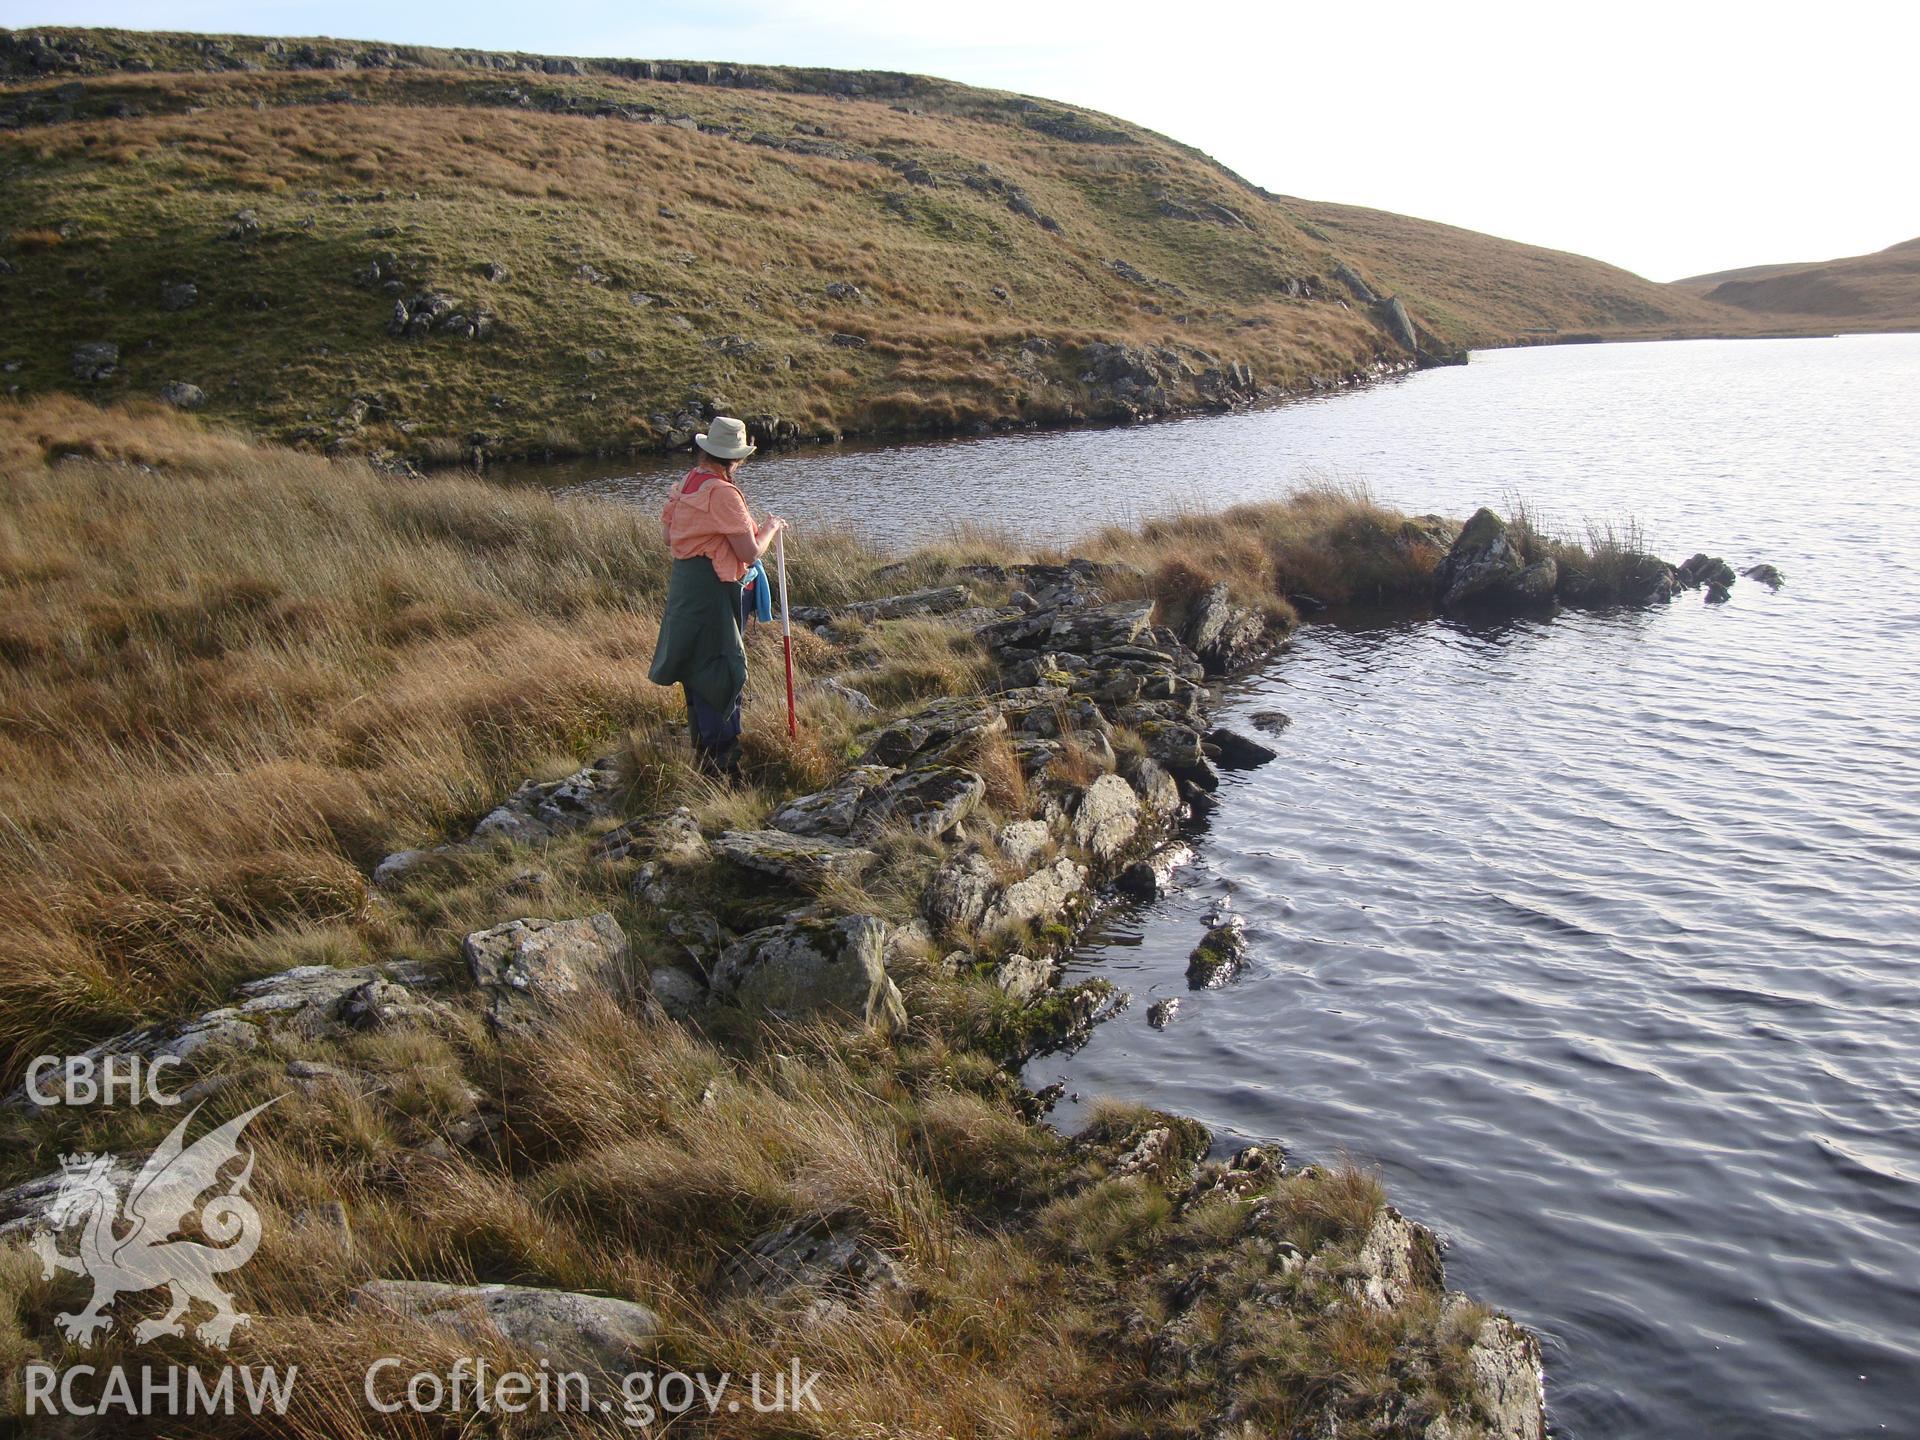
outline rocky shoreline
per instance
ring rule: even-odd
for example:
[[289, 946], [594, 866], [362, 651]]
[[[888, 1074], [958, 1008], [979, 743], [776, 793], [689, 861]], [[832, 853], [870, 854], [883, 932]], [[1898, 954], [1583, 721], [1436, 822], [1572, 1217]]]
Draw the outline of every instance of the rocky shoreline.
[[[829, 784], [713, 825], [685, 806], [630, 813], [628, 761], [611, 753], [556, 781], [528, 780], [456, 841], [389, 855], [371, 874], [375, 891], [397, 896], [441, 882], [471, 860], [569, 855], [627, 893], [639, 921], [536, 908], [566, 877], [531, 864], [509, 875], [501, 893], [529, 898], [526, 914], [465, 935], [457, 963], [306, 964], [245, 982], [214, 1010], [127, 1030], [67, 1062], [94, 1071], [113, 1056], [181, 1064], [191, 1104], [261, 1081], [314, 1098], [366, 1091], [370, 1078], [346, 1059], [358, 1045], [480, 1026], [480, 1051], [536, 1045], [582, 1007], [611, 1002], [643, 1024], [781, 1046], [812, 1033], [883, 1056], [925, 1032], [929, 1015], [960, 1006], [984, 1065], [970, 1083], [1014, 1109], [1039, 1145], [1051, 1097], [1019, 1086], [1022, 1059], [1073, 1042], [1128, 999], [1104, 978], [1062, 984], [1059, 962], [1109, 903], [1151, 898], [1187, 851], [1181, 825], [1218, 787], [1220, 770], [1272, 763], [1275, 750], [1212, 722], [1218, 686], [1284, 645], [1294, 612], [1245, 604], [1224, 581], [1169, 602], [1125, 561], [1073, 558], [1055, 562], [954, 564], [929, 587], [795, 612], [843, 668], [812, 683], [832, 704], [871, 714], [861, 640], [870, 625], [909, 622], [983, 648], [993, 675], [980, 689], [930, 699], [865, 729]], [[1257, 1338], [1278, 1321], [1323, 1346], [1353, 1326], [1389, 1334], [1400, 1387], [1387, 1394], [1328, 1391], [1299, 1433], [1538, 1440], [1546, 1434], [1541, 1349], [1532, 1334], [1446, 1288], [1436, 1239], [1350, 1175], [1291, 1165], [1271, 1146], [1220, 1156], [1202, 1126], [1174, 1115], [1122, 1109], [1057, 1144], [1070, 1171], [1044, 1191], [1055, 1208], [1128, 1195], [1191, 1229], [1123, 1265], [1066, 1251], [1060, 1282], [1097, 1284], [1096, 1330], [1137, 1361], [1156, 1395], [1182, 1394], [1213, 1436], [1252, 1436], [1276, 1351]], [[1634, 553], [1599, 562], [1482, 510], [1462, 526], [1431, 517], [1404, 521], [1392, 547], [1427, 557], [1432, 609], [1465, 617], [1574, 605], [1664, 603], [1689, 587], [1723, 600], [1733, 569], [1702, 554], [1677, 567]], [[559, 1361], [603, 1368], [644, 1363], [661, 1328], [648, 1305], [544, 1286], [447, 1283], [379, 1273], [352, 1286], [351, 1308], [461, 1335], [480, 1329]], [[808, 1307], [833, 1317], [916, 1305], [912, 1265], [870, 1213], [832, 1211], [760, 1233], [715, 1272], [715, 1303]], [[446, 1163], [514, 1148], [515, 1116], [472, 1085], [413, 1156]], [[1189, 978], [1198, 987], [1233, 983], [1247, 946], [1230, 913], [1196, 936]], [[48, 1233], [59, 1171], [0, 1190], [0, 1237]], [[988, 1215], [1038, 1181], [1012, 1176], [992, 1183]], [[1015, 1204], [994, 1222], [1022, 1235], [1046, 1211]], [[350, 1236], [354, 1216], [338, 1203], [305, 1221]], [[0, 1104], [10, 1123], [32, 1118], [24, 1086]], [[1331, 1206], [1342, 1223], [1300, 1221]]]

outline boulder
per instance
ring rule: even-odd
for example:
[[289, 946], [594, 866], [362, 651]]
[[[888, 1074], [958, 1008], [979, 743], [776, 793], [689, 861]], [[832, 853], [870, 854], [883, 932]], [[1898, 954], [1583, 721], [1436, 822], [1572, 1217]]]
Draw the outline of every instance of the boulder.
[[804, 889], [815, 889], [835, 879], [854, 877], [873, 861], [875, 852], [829, 835], [800, 836], [773, 829], [723, 832], [712, 844], [716, 853], [740, 866], [773, 876]]
[[1164, 1030], [1176, 1018], [1181, 1001], [1176, 997], [1167, 997], [1152, 1003], [1146, 1013], [1147, 1022], [1154, 1030]]
[[1546, 1432], [1543, 1359], [1538, 1339], [1506, 1316], [1494, 1315], [1483, 1322], [1468, 1356], [1473, 1396], [1487, 1421], [1484, 1433], [1492, 1440], [1545, 1440]]
[[1253, 610], [1231, 601], [1227, 585], [1221, 583], [1213, 586], [1196, 601], [1188, 617], [1182, 636], [1183, 642], [1195, 652], [1208, 674], [1225, 675], [1243, 668], [1259, 657], [1266, 647], [1268, 630], [1265, 618]]
[[1187, 972], [1188, 983], [1194, 989], [1217, 988], [1232, 979], [1243, 966], [1248, 947], [1244, 933], [1244, 922], [1238, 915], [1227, 915], [1211, 924], [1201, 942], [1190, 954]]
[[722, 1267], [715, 1287], [723, 1298], [748, 1298], [774, 1303], [801, 1294], [816, 1302], [895, 1305], [904, 1301], [906, 1286], [898, 1263], [867, 1234], [859, 1216], [849, 1212], [807, 1217], [758, 1237]]
[[1336, 260], [1333, 266], [1334, 278], [1347, 288], [1354, 298], [1364, 304], [1374, 304], [1378, 298], [1371, 288], [1353, 267], [1343, 260]]
[[894, 766], [942, 764], [983, 739], [1006, 731], [1006, 720], [996, 705], [967, 696], [938, 699], [914, 714], [900, 718], [867, 736], [859, 758], [862, 763]]
[[670, 810], [636, 818], [599, 837], [591, 848], [594, 858], [611, 862], [644, 857], [673, 865], [701, 864], [710, 857], [711, 851], [700, 829], [697, 817], [685, 805]]
[[1002, 827], [996, 838], [999, 849], [1008, 862], [1023, 875], [1030, 872], [1051, 841], [1052, 833], [1045, 821], [1028, 819], [1010, 822]]
[[935, 934], [971, 930], [979, 926], [998, 889], [997, 878], [989, 861], [976, 850], [967, 850], [948, 862], [930, 880], [922, 898], [922, 911]]
[[1278, 752], [1259, 742], [1224, 727], [1216, 727], [1209, 731], [1206, 738], [1208, 746], [1216, 752], [1213, 757], [1221, 768], [1229, 770], [1245, 770], [1259, 767], [1277, 758]]
[[[67, 1181], [67, 1173], [63, 1167], [0, 1190], [0, 1243], [14, 1236], [27, 1237], [34, 1232], [53, 1229], [49, 1211]], [[136, 1176], [135, 1169], [115, 1158], [108, 1158], [103, 1176], [123, 1194]], [[77, 1215], [69, 1225], [83, 1224], [83, 1217]]]
[[1005, 889], [987, 905], [979, 923], [980, 930], [990, 932], [1039, 921], [1062, 919], [1070, 914], [1085, 894], [1088, 879], [1086, 867], [1068, 857], [1062, 857]]
[[1342, 1285], [1355, 1299], [1375, 1310], [1395, 1309], [1422, 1292], [1440, 1288], [1442, 1270], [1437, 1242], [1430, 1231], [1407, 1220], [1390, 1205], [1379, 1208]]
[[1127, 866], [1116, 880], [1116, 888], [1123, 894], [1136, 900], [1150, 901], [1166, 893], [1171, 887], [1172, 877], [1179, 868], [1189, 863], [1195, 857], [1192, 848], [1184, 843], [1174, 842]]
[[177, 380], [168, 382], [160, 388], [159, 396], [163, 402], [175, 408], [185, 410], [197, 410], [205, 406], [206, 398], [204, 390], [193, 384]]
[[668, 1018], [678, 1021], [686, 1020], [704, 1006], [708, 997], [708, 986], [689, 965], [670, 964], [656, 967], [650, 973], [650, 990]]
[[480, 840], [499, 838], [526, 844], [581, 827], [612, 814], [625, 786], [617, 762], [610, 756], [578, 770], [556, 782], [541, 782], [529, 779], [474, 827], [471, 838]]
[[83, 381], [98, 382], [109, 378], [117, 367], [120, 357], [119, 346], [111, 342], [87, 342], [74, 346], [70, 356], [71, 371], [75, 378]]
[[388, 855], [377, 864], [372, 874], [372, 881], [376, 886], [384, 888], [395, 884], [409, 872], [437, 851], [417, 849], [406, 849]]
[[1742, 569], [1739, 574], [1777, 591], [1785, 582], [1784, 574], [1770, 563], [1761, 563]]
[[983, 778], [975, 772], [951, 765], [935, 765], [912, 769], [868, 792], [860, 803], [854, 824], [854, 835], [869, 839], [889, 824], [903, 824], [920, 835], [937, 838], [958, 826], [984, 798], [986, 787]]
[[876, 714], [877, 707], [871, 698], [863, 692], [834, 677], [829, 676], [810, 682], [803, 693], [823, 695], [843, 704], [856, 716], [864, 717]]
[[462, 949], [475, 983], [489, 994], [489, 1015], [497, 1026], [521, 1022], [595, 984], [617, 993], [624, 983], [630, 950], [627, 936], [610, 913], [602, 912], [580, 919], [556, 920], [529, 918], [516, 920], [467, 935]]
[[1154, 602], [1149, 598], [1072, 609], [1055, 613], [1046, 634], [1049, 648], [1090, 655], [1134, 642], [1150, 625]]
[[1416, 353], [1420, 350], [1417, 334], [1409, 313], [1400, 298], [1396, 296], [1387, 299], [1381, 303], [1380, 312], [1382, 323], [1392, 337], [1407, 350]]
[[430, 1281], [381, 1279], [364, 1283], [352, 1293], [352, 1306], [364, 1312], [387, 1313], [418, 1321], [464, 1339], [485, 1338], [494, 1332], [511, 1343], [530, 1349], [563, 1370], [619, 1376], [633, 1371], [635, 1362], [647, 1356], [662, 1333], [658, 1316], [648, 1307], [629, 1301], [551, 1289], [505, 1284], [457, 1285]]
[[1140, 814], [1140, 802], [1133, 789], [1117, 775], [1108, 774], [1098, 777], [1081, 796], [1073, 815], [1072, 832], [1073, 840], [1102, 865], [1109, 865], [1122, 854], [1138, 829]]
[[838, 607], [796, 607], [792, 612], [793, 618], [809, 624], [819, 624], [852, 618], [869, 624], [878, 621], [941, 615], [964, 609], [974, 603], [972, 593], [965, 586], [956, 585], [922, 590], [857, 602]]
[[1059, 966], [1049, 960], [1014, 954], [997, 966], [992, 975], [992, 982], [1016, 1004], [1025, 1005], [1051, 987]]
[[197, 286], [191, 282], [184, 281], [165, 284], [161, 287], [160, 300], [163, 309], [172, 312], [178, 312], [191, 308], [197, 304], [199, 297]]
[[845, 837], [852, 832], [863, 802], [870, 793], [901, 773], [894, 767], [880, 765], [855, 765], [826, 789], [789, 800], [774, 811], [767, 822], [775, 829], [802, 836], [827, 835]]
[[904, 1030], [907, 1018], [900, 992], [887, 975], [883, 959], [887, 928], [881, 920], [868, 915], [847, 915], [832, 919], [800, 919], [750, 932], [723, 950], [712, 979], [713, 997], [774, 1020], [795, 1021], [824, 1017], [860, 1022], [890, 1034]]
[[1131, 762], [1125, 773], [1148, 813], [1163, 821], [1176, 817], [1181, 807], [1179, 789], [1173, 777], [1165, 767], [1151, 757], [1139, 757]]
[[1516, 611], [1550, 606], [1558, 578], [1557, 564], [1549, 557], [1529, 567], [1512, 539], [1508, 525], [1484, 506], [1469, 520], [1436, 571], [1436, 595], [1441, 608], [1450, 611], [1476, 609]]

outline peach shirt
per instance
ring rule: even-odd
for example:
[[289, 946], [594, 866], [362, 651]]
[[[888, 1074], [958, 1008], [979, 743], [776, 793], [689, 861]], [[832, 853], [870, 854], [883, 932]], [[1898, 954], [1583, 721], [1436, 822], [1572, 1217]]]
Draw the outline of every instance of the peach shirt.
[[728, 536], [755, 536], [755, 525], [750, 511], [738, 488], [722, 476], [697, 466], [670, 490], [661, 515], [672, 557], [676, 559], [708, 557], [721, 581], [740, 581], [751, 562], [742, 561], [731, 546]]

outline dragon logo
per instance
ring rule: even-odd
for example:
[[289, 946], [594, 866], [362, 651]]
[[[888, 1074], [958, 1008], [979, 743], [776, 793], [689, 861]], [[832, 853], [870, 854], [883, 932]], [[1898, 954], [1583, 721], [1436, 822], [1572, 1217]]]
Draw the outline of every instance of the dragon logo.
[[[111, 1154], [62, 1156], [62, 1182], [45, 1215], [50, 1229], [39, 1231], [31, 1241], [46, 1280], [64, 1269], [93, 1279], [93, 1297], [84, 1311], [58, 1314], [57, 1323], [69, 1340], [88, 1347], [111, 1322], [106, 1310], [120, 1294], [169, 1287], [172, 1301], [165, 1315], [137, 1324], [134, 1336], [139, 1343], [186, 1333], [182, 1319], [194, 1299], [212, 1306], [215, 1314], [199, 1323], [195, 1333], [204, 1342], [225, 1349], [236, 1326], [251, 1318], [235, 1310], [233, 1297], [213, 1282], [216, 1275], [244, 1265], [259, 1244], [262, 1218], [243, 1194], [256, 1158], [237, 1143], [246, 1124], [275, 1101], [268, 1100], [187, 1145], [184, 1136], [199, 1106], [178, 1123], [129, 1182]], [[82, 1226], [77, 1254], [61, 1254], [57, 1240], [73, 1227]], [[198, 1208], [198, 1238], [178, 1234]], [[236, 1160], [245, 1160], [239, 1172], [222, 1181], [220, 1173]], [[221, 1189], [202, 1204], [199, 1198], [217, 1186]]]

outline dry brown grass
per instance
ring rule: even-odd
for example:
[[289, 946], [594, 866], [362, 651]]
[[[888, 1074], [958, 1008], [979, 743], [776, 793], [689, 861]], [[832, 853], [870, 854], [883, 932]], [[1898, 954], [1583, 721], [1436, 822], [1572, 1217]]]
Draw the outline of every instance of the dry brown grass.
[[[354, 464], [254, 448], [171, 415], [106, 413], [73, 401], [10, 405], [0, 420], [0, 816], [1, 1070], [11, 1074], [22, 1054], [211, 997], [251, 964], [245, 942], [282, 924], [367, 920], [366, 868], [394, 847], [431, 840], [482, 811], [529, 772], [577, 758], [624, 726], [645, 731], [655, 773], [635, 776], [660, 794], [679, 784], [678, 697], [647, 682], [665, 566], [657, 523], [622, 506], [565, 504], [459, 477], [402, 481]], [[756, 736], [776, 737], [764, 766], [783, 784], [822, 778], [833, 763], [810, 726], [810, 749], [789, 747], [764, 678], [754, 694]], [[826, 535], [813, 544], [797, 582], [826, 595], [848, 586], [854, 551]]]
[[1082, 549], [1090, 556], [1119, 564], [1136, 577], [1134, 588], [1161, 601], [1163, 620], [1178, 626], [1193, 600], [1214, 584], [1224, 582], [1240, 602], [1265, 610], [1281, 628], [1290, 628], [1299, 618], [1286, 596], [1307, 596], [1326, 604], [1346, 605], [1425, 600], [1433, 570], [1445, 551], [1425, 532], [1357, 487], [1322, 485], [1304, 488], [1284, 500], [1236, 506], [1221, 512], [1185, 512], [1147, 521], [1136, 530], [1114, 527], [1102, 532]]
[[[701, 1432], [719, 1435], [1114, 1436], [1194, 1429], [1234, 1393], [1263, 1424], [1340, 1411], [1366, 1436], [1368, 1407], [1417, 1369], [1417, 1403], [1457, 1382], [1465, 1348], [1418, 1305], [1383, 1319], [1315, 1303], [1299, 1316], [1229, 1305], [1275, 1280], [1273, 1248], [1248, 1242], [1241, 1210], [1182, 1211], [1161, 1178], [1121, 1177], [1019, 1114], [993, 1042], [1018, 1016], [989, 983], [937, 981], [924, 955], [899, 968], [916, 1006], [909, 1036], [663, 1023], [608, 995], [582, 997], [543, 1026], [493, 1037], [471, 992], [448, 991], [446, 1015], [426, 1029], [265, 1043], [204, 1062], [225, 1080], [223, 1109], [287, 1092], [287, 1060], [322, 1059], [347, 1076], [282, 1098], [256, 1139], [264, 1245], [235, 1280], [251, 1321], [227, 1353], [189, 1341], [165, 1349], [177, 1361], [300, 1367], [293, 1408], [272, 1432], [296, 1440], [530, 1431], [501, 1416], [377, 1416], [361, 1399], [367, 1365], [384, 1355], [443, 1372], [460, 1356], [530, 1365], [508, 1344], [448, 1335], [353, 1306], [353, 1287], [378, 1276], [526, 1283], [639, 1299], [663, 1317], [662, 1367], [772, 1373], [794, 1356], [827, 1374], [818, 1415], [725, 1415]], [[425, 482], [236, 442], [175, 416], [42, 403], [0, 411], [0, 865], [0, 1032], [11, 1078], [24, 1054], [212, 1002], [240, 975], [398, 956], [450, 968], [461, 935], [528, 911], [503, 882], [534, 860], [551, 873], [538, 914], [614, 913], [651, 966], [659, 921], [578, 833], [542, 846], [463, 848], [371, 897], [364, 869], [391, 846], [440, 839], [526, 774], [560, 774], [624, 729], [637, 806], [687, 801], [708, 824], [758, 825], [772, 801], [843, 766], [857, 722], [840, 701], [809, 695], [801, 739], [788, 740], [770, 635], [755, 634], [749, 776], [737, 786], [696, 780], [685, 767], [674, 698], [644, 680], [665, 567], [653, 518], [452, 477]], [[826, 1312], [731, 1298], [715, 1283], [723, 1263], [759, 1233], [827, 1212], [853, 1216], [902, 1266], [903, 1304]], [[1154, 544], [1181, 543], [1201, 580], [1255, 534], [1274, 578], [1295, 575], [1325, 543], [1371, 555], [1385, 524], [1358, 501], [1310, 498], [1216, 528], [1190, 516]], [[1169, 1265], [1204, 1253], [1234, 1266], [1208, 1326], [1244, 1330], [1234, 1371], [1206, 1369], [1173, 1383], [1149, 1375], [1137, 1315], [1166, 1319]], [[174, 1117], [157, 1110], [0, 1112], [6, 1180], [50, 1169], [61, 1152], [151, 1147]], [[81, 1356], [54, 1329], [81, 1281], [49, 1280], [14, 1247], [0, 1248], [0, 1363], [151, 1359], [117, 1340]], [[857, 634], [903, 702], [984, 676], [978, 646], [949, 629], [911, 621]], [[1280, 1233], [1341, 1263], [1379, 1201], [1373, 1181], [1337, 1173], [1287, 1186], [1275, 1204]], [[795, 582], [826, 598], [951, 573], [977, 539], [888, 570], [842, 537], [810, 542]], [[906, 916], [940, 851], [904, 829], [876, 838], [880, 861], [842, 903]], [[992, 786], [984, 821], [1024, 809], [1024, 781], [1003, 746], [977, 757]], [[233, 1440], [251, 1421], [181, 1418], [145, 1433]], [[1151, 1119], [1132, 1109], [1102, 1112], [1097, 1139], [1116, 1142]], [[809, 635], [796, 646], [803, 669], [846, 663], [846, 654]], [[539, 1434], [606, 1433], [597, 1416], [562, 1418]], [[350, 1244], [314, 1213], [338, 1201], [352, 1219]], [[498, 1122], [477, 1138], [455, 1136], [477, 1104]]]

